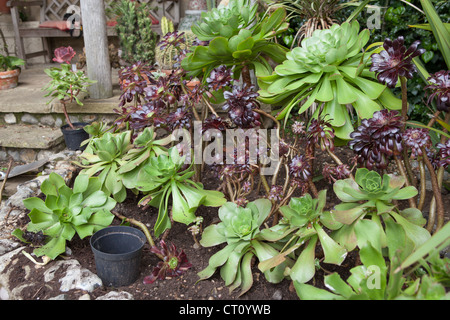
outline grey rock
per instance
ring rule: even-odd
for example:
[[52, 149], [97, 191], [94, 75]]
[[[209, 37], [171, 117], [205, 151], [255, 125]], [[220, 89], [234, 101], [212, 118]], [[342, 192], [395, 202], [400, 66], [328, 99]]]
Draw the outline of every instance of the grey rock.
[[35, 117], [30, 114], [24, 114], [21, 119], [22, 122], [30, 124], [38, 124], [39, 122]]
[[44, 281], [48, 282], [54, 279], [56, 271], [60, 269], [66, 269], [64, 275], [58, 280], [61, 284], [60, 291], [65, 292], [72, 290], [78, 289], [90, 292], [103, 285], [101, 279], [96, 275], [87, 269], [83, 268], [77, 260], [71, 259], [72, 260], [58, 261], [49, 268], [44, 272]]
[[99, 297], [95, 300], [134, 300], [134, 299], [133, 295], [125, 291], [118, 292], [116, 291], [112, 291], [107, 294]]
[[46, 115], [40, 118], [40, 120], [41, 124], [49, 126], [54, 126], [55, 122], [55, 119], [50, 115]]
[[14, 124], [18, 121], [17, 120], [14, 114], [12, 113], [7, 113], [9, 114], [5, 114], [4, 119], [5, 123], [8, 124]]

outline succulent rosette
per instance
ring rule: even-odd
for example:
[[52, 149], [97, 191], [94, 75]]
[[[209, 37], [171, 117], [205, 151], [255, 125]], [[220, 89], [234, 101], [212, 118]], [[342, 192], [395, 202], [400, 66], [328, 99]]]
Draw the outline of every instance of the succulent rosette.
[[258, 126], [260, 125], [260, 115], [254, 111], [255, 108], [259, 108], [259, 104], [256, 99], [258, 96], [257, 92], [253, 91], [253, 86], [249, 87], [245, 85], [242, 88], [238, 86], [233, 86], [232, 91], [224, 91], [224, 98], [226, 99], [226, 103], [223, 105], [223, 109], [228, 112], [229, 117], [233, 123], [242, 128], [246, 128]]
[[[245, 208], [231, 202], [226, 203], [220, 207], [219, 212], [220, 223], [208, 226], [203, 232], [200, 244], [205, 247], [210, 247], [224, 243], [228, 244], [209, 259], [209, 264], [205, 269], [198, 273], [201, 280], [209, 278], [216, 272], [217, 268], [221, 268], [220, 274], [225, 282], [225, 285], [230, 286], [230, 290], [241, 287], [241, 295], [250, 289], [253, 283], [251, 267], [252, 258], [256, 256], [260, 262], [278, 255], [278, 251], [267, 243], [263, 242], [265, 238], [261, 236], [260, 228], [271, 211], [272, 205], [268, 199], [258, 199], [252, 202], [249, 202]], [[286, 264], [283, 263], [278, 266], [270, 270], [263, 272], [267, 280], [273, 283], [278, 283], [284, 278], [283, 274]]]
[[197, 35], [199, 40], [204, 41], [209, 41], [219, 36], [230, 37], [237, 34], [240, 28], [246, 28], [251, 26], [256, 21], [257, 17], [258, 3], [250, 4], [249, 0], [241, 0], [235, 1], [231, 0], [227, 6], [220, 5], [206, 12], [202, 12], [200, 22], [193, 25], [192, 30]]
[[289, 163], [289, 171], [293, 178], [297, 178], [304, 181], [307, 181], [312, 175], [311, 167], [309, 162], [306, 156], [302, 155], [297, 155], [292, 158], [290, 165]]
[[[116, 206], [116, 201], [101, 190], [102, 186], [99, 177], [91, 177], [81, 174], [77, 176], [73, 184], [73, 188], [68, 187], [62, 177], [53, 172], [49, 176], [49, 178], [43, 181], [41, 187], [41, 191], [45, 196], [45, 201], [37, 197], [28, 198], [23, 200], [24, 206], [31, 211], [28, 215], [31, 221], [27, 226], [27, 231], [32, 232], [41, 232], [45, 238], [46, 242], [41, 246], [34, 249], [34, 254], [37, 256], [45, 255], [52, 259], [65, 252], [66, 248], [66, 241], [70, 241], [76, 233], [82, 239], [93, 234], [97, 231], [110, 225], [113, 220], [114, 216], [110, 211]], [[17, 229], [12, 233], [20, 239], [23, 239], [23, 230]]]
[[70, 64], [72, 59], [73, 59], [76, 54], [72, 47], [68, 46], [69, 47], [60, 47], [56, 49], [55, 48], [54, 54], [56, 56], [52, 60], [58, 63], [65, 63]]
[[164, 258], [163, 261], [159, 261], [157, 265], [153, 269], [151, 275], [147, 276], [143, 279], [144, 284], [151, 284], [157, 280], [163, 280], [167, 278], [171, 278], [179, 276], [185, 273], [192, 265], [188, 260], [184, 250], [178, 251], [176, 247], [173, 243], [166, 244], [164, 240], [160, 240], [160, 245], [161, 249], [155, 246], [152, 247], [150, 251], [153, 253], [161, 255]]
[[413, 75], [417, 70], [412, 60], [414, 58], [424, 53], [425, 49], [419, 49], [420, 41], [415, 41], [407, 50], [404, 44], [404, 39], [402, 35], [393, 41], [388, 38], [384, 41], [383, 46], [384, 50], [379, 53], [374, 53], [372, 56], [372, 65], [369, 71], [373, 71], [377, 73], [377, 78], [379, 82], [385, 84], [390, 88], [394, 88], [397, 84], [399, 77], [404, 77], [408, 79], [412, 79]]
[[428, 149], [431, 145], [431, 139], [429, 135], [429, 129], [413, 128], [407, 128], [402, 135], [403, 140], [407, 149], [411, 151], [413, 157], [422, 156], [423, 153], [422, 148]]
[[343, 225], [334, 220], [328, 211], [324, 210], [326, 202], [326, 190], [321, 190], [318, 195], [317, 199], [313, 198], [309, 193], [299, 198], [291, 198], [289, 205], [282, 206], [280, 209], [283, 217], [279, 225], [262, 231], [263, 236], [270, 238], [276, 238], [279, 234], [286, 243], [284, 251], [270, 260], [259, 264], [263, 271], [277, 263], [281, 257], [285, 257], [287, 252], [296, 253], [296, 260], [292, 267], [286, 270], [292, 280], [304, 283], [310, 280], [314, 277], [316, 268], [315, 262], [315, 256], [316, 246], [320, 245], [324, 253], [324, 262], [339, 265], [343, 262], [347, 255], [347, 251], [332, 239], [324, 229], [324, 226], [332, 230], [338, 229]]
[[400, 114], [396, 111], [390, 111], [385, 109], [374, 113], [373, 117], [369, 119], [363, 119], [360, 126], [353, 132], [349, 135], [352, 140], [348, 144], [358, 156], [358, 163], [363, 166], [369, 169], [377, 168], [382, 169], [386, 168], [388, 164], [388, 158], [394, 155], [398, 155], [403, 150], [401, 130], [403, 122]]
[[218, 90], [228, 86], [232, 83], [233, 79], [233, 77], [232, 79], [233, 74], [232, 70], [224, 65], [222, 65], [212, 70], [209, 76], [206, 80], [210, 89], [214, 90]]
[[[383, 229], [382, 220], [386, 229], [399, 231], [395, 228], [400, 227], [408, 239], [417, 247], [429, 239], [430, 233], [422, 227], [426, 222], [421, 211], [415, 208], [410, 208], [400, 211], [393, 202], [397, 200], [405, 200], [415, 196], [419, 193], [414, 186], [405, 186], [405, 177], [385, 173], [382, 177], [375, 171], [371, 171], [365, 168], [361, 168], [356, 170], [355, 179], [349, 178], [336, 181], [333, 186], [334, 193], [342, 202], [334, 207], [331, 212], [335, 220], [346, 225], [333, 235], [333, 238], [349, 250], [353, 250], [357, 246], [362, 246], [368, 240], [374, 248], [379, 251], [388, 245], [385, 238], [393, 235]], [[365, 238], [369, 233], [371, 238]]]
[[428, 93], [428, 103], [429, 105], [434, 98], [436, 102], [436, 106], [437, 110], [441, 111], [450, 112], [450, 71], [441, 70], [441, 71], [435, 73], [431, 75], [428, 79], [429, 85], [426, 86], [425, 89]]
[[[336, 137], [348, 140], [353, 128], [347, 105], [351, 104], [360, 118], [371, 118], [374, 112], [380, 110], [384, 107], [390, 109], [401, 109], [401, 100], [394, 97], [391, 91], [377, 81], [373, 73], [369, 71], [369, 54], [364, 54], [364, 47], [369, 39], [369, 30], [365, 29], [359, 33], [360, 27], [358, 21], [350, 23], [345, 22], [341, 25], [335, 24], [329, 29], [323, 30], [316, 30], [311, 37], [303, 40], [300, 46], [293, 49], [286, 54], [286, 60], [275, 68], [273, 74], [259, 77], [260, 95], [259, 100], [265, 103], [282, 106], [278, 119], [286, 119], [294, 109], [300, 114], [306, 112], [314, 103], [323, 104], [322, 114], [330, 115], [329, 121], [335, 131]], [[320, 107], [313, 112], [314, 117], [318, 118]]]
[[254, 69], [257, 74], [272, 72], [267, 57], [278, 63], [284, 60], [287, 49], [270, 40], [288, 29], [288, 25], [284, 8], [280, 8], [266, 15], [258, 15], [258, 3], [253, 3], [249, 0], [230, 0], [227, 5], [223, 5], [203, 13], [201, 18], [191, 29], [198, 39], [204, 41], [210, 41], [207, 45], [195, 47], [192, 52], [188, 53], [181, 64], [182, 68], [187, 71], [189, 76], [202, 77], [205, 82], [214, 68], [224, 65], [233, 69], [234, 78], [239, 78], [243, 67]]
[[80, 156], [81, 162], [76, 164], [83, 168], [80, 173], [90, 176], [98, 174], [102, 186], [102, 190], [113, 197], [117, 202], [123, 202], [126, 197], [126, 188], [118, 171], [124, 162], [122, 158], [132, 146], [131, 139], [131, 131], [125, 131], [121, 133], [115, 134], [107, 132], [100, 137], [92, 139], [84, 151]]
[[435, 146], [439, 149], [439, 161], [438, 165], [443, 167], [446, 168], [450, 165], [450, 139], [445, 142], [447, 143], [440, 143]]

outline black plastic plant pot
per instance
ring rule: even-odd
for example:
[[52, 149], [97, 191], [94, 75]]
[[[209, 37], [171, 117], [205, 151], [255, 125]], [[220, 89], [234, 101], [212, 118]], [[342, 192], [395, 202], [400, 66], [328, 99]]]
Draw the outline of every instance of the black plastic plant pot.
[[91, 237], [90, 242], [95, 259], [97, 274], [100, 278], [105, 286], [119, 287], [129, 285], [136, 281], [140, 273], [140, 266], [143, 246], [147, 240], [143, 232], [135, 228], [126, 226], [111, 226], [98, 231]]
[[75, 130], [71, 129], [69, 125], [68, 124], [61, 126], [61, 130], [63, 134], [67, 148], [71, 150], [79, 150], [83, 151], [86, 147], [87, 145], [80, 146], [82, 142], [88, 139], [89, 139], [89, 134], [84, 130], [84, 126], [88, 125], [86, 124], [88, 123], [73, 123]]

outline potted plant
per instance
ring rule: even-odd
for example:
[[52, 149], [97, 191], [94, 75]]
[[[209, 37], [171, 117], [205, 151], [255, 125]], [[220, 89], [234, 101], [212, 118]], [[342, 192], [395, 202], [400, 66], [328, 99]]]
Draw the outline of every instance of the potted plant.
[[83, 128], [87, 124], [83, 123], [72, 123], [67, 112], [66, 104], [75, 101], [78, 105], [83, 105], [77, 95], [82, 92], [87, 92], [86, 88], [94, 82], [87, 77], [82, 70], [77, 70], [76, 65], [70, 63], [76, 53], [70, 46], [68, 47], [60, 47], [55, 50], [55, 57], [53, 61], [61, 63], [60, 68], [56, 67], [45, 70], [46, 74], [50, 76], [52, 80], [42, 89], [48, 92], [44, 97], [52, 97], [48, 104], [56, 98], [61, 102], [66, 120], [67, 124], [61, 127], [65, 139], [66, 145], [69, 149], [74, 150], [83, 149], [79, 146], [82, 142], [90, 137]]
[[21, 70], [20, 66], [24, 65], [24, 60], [14, 56], [10, 56], [0, 55], [0, 90], [9, 89], [15, 88], [18, 84], [18, 80]]

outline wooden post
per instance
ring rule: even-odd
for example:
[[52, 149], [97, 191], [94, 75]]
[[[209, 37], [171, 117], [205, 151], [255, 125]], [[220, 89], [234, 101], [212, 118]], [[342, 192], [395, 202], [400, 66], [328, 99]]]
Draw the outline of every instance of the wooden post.
[[84, 42], [86, 51], [87, 77], [98, 82], [89, 87], [90, 97], [94, 99], [100, 99], [112, 97], [112, 86], [111, 69], [108, 48], [108, 42], [106, 24], [106, 18], [104, 5], [104, 1], [94, 0], [84, 0], [80, 2], [83, 27]]

